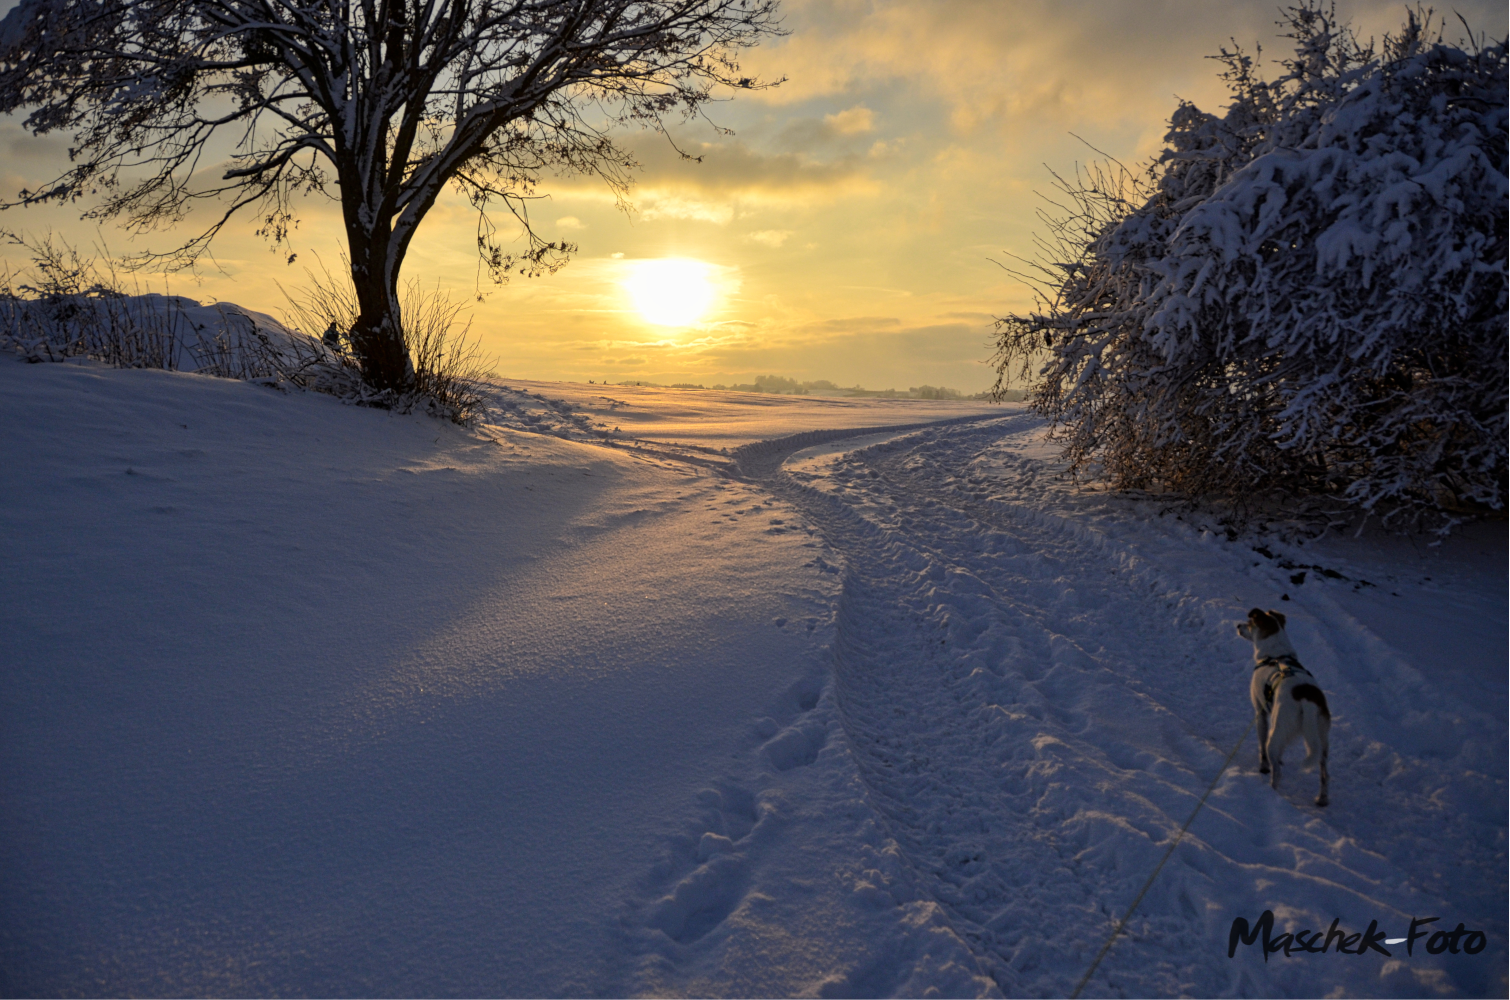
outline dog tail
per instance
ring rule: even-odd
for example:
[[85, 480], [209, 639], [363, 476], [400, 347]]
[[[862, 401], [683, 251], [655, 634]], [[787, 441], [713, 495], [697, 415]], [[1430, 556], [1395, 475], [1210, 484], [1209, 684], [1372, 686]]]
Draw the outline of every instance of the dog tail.
[[1314, 765], [1324, 745], [1326, 731], [1330, 725], [1330, 713], [1324, 694], [1316, 685], [1300, 684], [1291, 689], [1291, 693], [1301, 710], [1301, 732], [1308, 753], [1301, 765], [1308, 768]]

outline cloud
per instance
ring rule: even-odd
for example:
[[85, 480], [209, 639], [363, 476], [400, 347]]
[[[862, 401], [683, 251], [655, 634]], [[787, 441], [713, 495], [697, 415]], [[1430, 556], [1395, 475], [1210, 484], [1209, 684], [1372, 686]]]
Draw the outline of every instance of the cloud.
[[38, 164], [42, 172], [55, 172], [60, 173], [68, 168], [68, 150], [71, 142], [64, 133], [31, 134], [14, 121], [2, 121], [0, 125], [0, 156], [7, 160], [27, 160]]
[[734, 139], [724, 142], [699, 142], [682, 145], [696, 160], [683, 160], [666, 142], [652, 141], [637, 145], [635, 153], [642, 166], [641, 186], [689, 189], [750, 197], [792, 197], [831, 193], [866, 184], [858, 159], [843, 157], [826, 163], [799, 152], [768, 153], [752, 147], [741, 140]]
[[811, 322], [797, 327], [793, 332], [798, 336], [808, 340], [814, 337], [827, 338], [837, 335], [847, 335], [859, 333], [871, 333], [879, 329], [895, 329], [901, 327], [901, 321], [895, 317], [866, 316], [836, 318]]
[[[1143, 119], [1156, 129], [1175, 106], [1175, 93], [1215, 108], [1227, 93], [1205, 58], [1234, 38], [1250, 51], [1261, 42], [1267, 57], [1286, 52], [1286, 43], [1276, 37], [1276, 5], [1270, 0], [1120, 0], [1068, 5], [1056, 0], [928, 0], [783, 0], [787, 36], [762, 45], [742, 57], [743, 68], [762, 78], [789, 78], [783, 85], [749, 95], [751, 100], [781, 106], [828, 98], [851, 101], [860, 96], [913, 92], [945, 102], [952, 127], [965, 133], [988, 123], [1007, 128], [1078, 121], [1108, 124]], [[1340, 11], [1365, 38], [1398, 29], [1404, 14], [1396, 0], [1353, 0]], [[1504, 9], [1480, 0], [1463, 0], [1461, 7], [1470, 24], [1480, 29], [1504, 24]]]
[[588, 227], [578, 218], [574, 216], [565, 216], [555, 220], [556, 227], [560, 229], [571, 230], [583, 230]]
[[709, 222], [718, 225], [724, 225], [732, 221], [735, 215], [735, 205], [728, 201], [717, 201], [647, 186], [635, 192], [635, 201], [641, 217], [647, 221], [669, 218]]
[[[722, 226], [764, 205], [807, 205], [829, 203], [845, 197], [873, 194], [880, 190], [880, 184], [867, 174], [863, 156], [847, 155], [825, 162], [798, 152], [762, 152], [739, 140], [719, 142], [678, 141], [678, 147], [694, 158], [685, 160], [671, 144], [657, 136], [634, 137], [633, 153], [642, 169], [634, 174], [630, 200], [643, 219], [692, 219]], [[561, 178], [550, 183], [553, 194], [611, 202], [612, 192], [588, 178]]]
[[874, 113], [868, 108], [862, 105], [856, 105], [843, 111], [824, 116], [824, 122], [838, 134], [847, 136], [870, 132], [874, 127]]
[[[552, 342], [552, 353], [570, 357], [562, 371], [574, 378], [616, 370], [621, 378], [634, 377], [655, 381], [746, 382], [758, 374], [779, 374], [801, 378], [828, 378], [845, 385], [858, 383], [871, 388], [901, 388], [926, 383], [975, 392], [990, 385], [995, 372], [982, 362], [990, 355], [990, 323], [983, 313], [973, 322], [940, 318], [909, 322], [892, 315], [855, 315], [790, 322], [769, 314], [754, 323], [738, 319], [723, 320], [673, 337], [626, 337], [607, 326]], [[516, 343], [507, 351], [521, 360], [535, 355], [532, 349]]]
[[[858, 383], [871, 388], [904, 387], [925, 383], [946, 385], [972, 392], [988, 386], [995, 374], [982, 361], [990, 355], [988, 326], [972, 323], [905, 324], [894, 317], [856, 316], [818, 321], [786, 328], [768, 328], [686, 344], [671, 353], [683, 369], [697, 372], [699, 378], [721, 380], [732, 375], [773, 372], [801, 378], [828, 378], [845, 385]], [[667, 364], [669, 356], [654, 363]]]
[[789, 230], [761, 230], [748, 233], [744, 236], [745, 240], [757, 243], [772, 248], [780, 248], [793, 233]]

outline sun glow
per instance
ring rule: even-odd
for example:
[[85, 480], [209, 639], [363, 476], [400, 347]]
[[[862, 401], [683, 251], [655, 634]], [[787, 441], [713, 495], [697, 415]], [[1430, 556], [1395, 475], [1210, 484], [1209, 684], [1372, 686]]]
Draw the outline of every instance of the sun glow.
[[636, 261], [623, 283], [641, 317], [647, 322], [661, 326], [684, 327], [698, 323], [712, 306], [716, 295], [711, 266], [694, 260], [676, 258]]

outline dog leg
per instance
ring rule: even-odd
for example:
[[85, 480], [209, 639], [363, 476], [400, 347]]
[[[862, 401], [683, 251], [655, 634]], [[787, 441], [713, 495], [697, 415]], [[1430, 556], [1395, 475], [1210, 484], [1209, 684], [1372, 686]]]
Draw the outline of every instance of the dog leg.
[[1260, 753], [1259, 774], [1267, 774], [1270, 770], [1270, 764], [1267, 747], [1269, 732], [1269, 720], [1267, 712], [1260, 710], [1257, 712], [1256, 725]]
[[1299, 735], [1302, 722], [1300, 710], [1295, 704], [1282, 702], [1282, 696], [1277, 696], [1275, 705], [1269, 712], [1273, 727], [1269, 735], [1267, 751], [1270, 765], [1272, 769], [1271, 786], [1277, 790], [1280, 784], [1283, 755]]
[[1320, 791], [1315, 803], [1319, 807], [1326, 807], [1329, 802], [1329, 777], [1327, 765], [1329, 752], [1329, 746], [1324, 744], [1321, 750], [1319, 765], [1320, 783]]
[[1271, 771], [1271, 788], [1278, 790], [1281, 774], [1281, 759], [1288, 740], [1288, 731], [1285, 727], [1286, 719], [1277, 713], [1271, 713], [1273, 725], [1267, 743], [1267, 758], [1269, 767]]

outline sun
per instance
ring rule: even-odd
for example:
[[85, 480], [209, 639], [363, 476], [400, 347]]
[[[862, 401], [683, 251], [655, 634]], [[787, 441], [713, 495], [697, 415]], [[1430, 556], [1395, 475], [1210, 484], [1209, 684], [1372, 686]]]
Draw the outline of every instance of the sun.
[[663, 258], [635, 262], [623, 283], [640, 315], [646, 322], [661, 326], [684, 327], [696, 324], [711, 309], [717, 292], [711, 277], [712, 267], [699, 261], [680, 258]]

